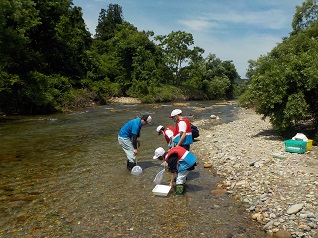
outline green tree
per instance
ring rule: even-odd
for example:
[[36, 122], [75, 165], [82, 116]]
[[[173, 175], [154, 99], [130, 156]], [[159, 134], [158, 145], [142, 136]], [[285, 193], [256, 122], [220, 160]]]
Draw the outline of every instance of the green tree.
[[188, 47], [193, 46], [194, 42], [192, 34], [181, 31], [175, 31], [177, 32], [172, 31], [169, 35], [160, 35], [155, 37], [155, 40], [159, 41], [159, 46], [161, 46], [163, 50], [165, 55], [165, 59], [166, 63], [174, 75], [175, 81], [175, 85], [180, 85], [181, 81], [180, 72], [183, 67], [183, 64], [187, 64], [189, 61], [192, 54], [193, 56], [193, 51]]
[[317, 24], [318, 16], [318, 9], [317, 0], [305, 0], [307, 1], [303, 2], [301, 6], [297, 6], [296, 9], [296, 13], [295, 13], [293, 18], [292, 25], [293, 30], [291, 34], [293, 35], [298, 33], [301, 31], [311, 27], [312, 24]]
[[18, 1], [2, 0], [0, 3], [0, 109], [7, 112], [9, 108], [12, 111], [17, 111], [20, 106], [19, 97], [19, 91], [25, 84], [23, 77], [26, 73], [34, 68], [36, 64], [36, 59], [37, 53], [31, 48], [29, 46], [32, 39], [30, 36], [30, 30], [40, 24], [39, 12], [35, 7], [34, 2], [30, 0]]
[[[140, 45], [136, 50], [133, 58], [132, 67], [133, 65], [132, 78], [134, 80], [141, 81], [145, 81], [150, 84], [151, 83], [157, 84], [162, 83], [170, 76], [165, 72], [169, 72], [165, 66], [161, 49], [153, 43], [149, 41], [148, 46]], [[146, 43], [149, 40], [144, 39]]]
[[232, 61], [222, 61], [218, 58], [217, 58], [215, 54], [209, 54], [206, 58], [204, 64], [202, 80], [203, 84], [202, 85], [202, 90], [208, 95], [209, 99], [218, 99], [225, 98], [232, 99], [234, 96], [234, 88], [235, 80], [239, 78], [239, 76]]
[[[112, 83], [118, 84], [122, 89], [121, 93], [124, 95], [137, 96], [141, 96], [150, 93], [152, 85], [157, 85], [170, 77], [167, 72], [169, 72], [166, 67], [163, 60], [163, 54], [161, 48], [157, 46], [148, 38], [153, 34], [150, 32], [140, 32], [131, 24], [127, 22], [124, 22], [117, 26], [113, 37], [106, 41], [95, 39], [93, 45], [91, 52], [92, 60], [93, 63], [92, 68], [88, 73], [89, 78], [95, 81], [101, 81], [108, 80]], [[107, 84], [99, 84], [103, 86]]]
[[[10, 1], [4, 0], [0, 2], [0, 28], [1, 32], [0, 37], [0, 68], [2, 77], [0, 79], [0, 108], [4, 111], [16, 111], [26, 113], [40, 113], [51, 112], [55, 109], [59, 108], [56, 103], [59, 96], [55, 89], [66, 92], [61, 90], [60, 85], [69, 84], [68, 77], [72, 77], [72, 82], [73, 86], [80, 81], [78, 79], [86, 74], [85, 70], [87, 58], [85, 52], [90, 46], [91, 39], [90, 34], [86, 29], [80, 8], [72, 8], [72, 1], [68, 0], [57, 1], [41, 0], [34, 0]], [[60, 84], [56, 80], [62, 80]], [[51, 78], [56, 77], [55, 81]]]
[[183, 80], [182, 85], [192, 87], [190, 88], [198, 89], [202, 88], [202, 84], [203, 72], [202, 68], [204, 63], [204, 59], [202, 55], [204, 53], [204, 49], [203, 49], [199, 47], [194, 47], [189, 58], [190, 59], [188, 65], [184, 66], [180, 71], [180, 76]]
[[34, 0], [36, 9], [38, 10], [41, 24], [39, 24], [30, 31], [30, 36], [32, 40], [30, 47], [38, 52], [38, 66], [36, 69], [40, 72], [47, 74], [59, 73], [66, 76], [71, 76], [75, 78], [83, 77], [85, 74], [85, 68], [84, 63], [86, 59], [85, 51], [91, 46], [91, 38], [90, 34], [86, 28], [82, 15], [81, 8], [76, 7], [72, 7], [72, 1], [70, 0], [53, 1], [47, 0]]
[[99, 15], [98, 24], [95, 31], [96, 32], [95, 37], [97, 39], [104, 41], [111, 39], [114, 36], [117, 26], [123, 23], [122, 8], [120, 5], [116, 4], [109, 4], [107, 10], [103, 9], [101, 9], [101, 11]]
[[318, 89], [318, 60], [316, 52], [318, 51], [317, 32], [315, 37], [313, 37], [311, 29], [306, 29], [296, 35], [292, 35], [274, 48], [268, 55], [260, 57], [253, 65], [254, 71], [251, 81], [250, 89], [240, 98], [240, 103], [247, 105], [254, 106], [257, 113], [264, 115], [264, 117], [269, 117], [273, 125], [276, 129], [283, 130], [307, 120], [313, 120], [317, 122], [318, 114], [318, 97], [317, 93]]
[[30, 0], [17, 1], [3, 0], [0, 3], [0, 70], [8, 73], [9, 74], [17, 74], [29, 71], [30, 66], [34, 64], [33, 62], [37, 56], [36, 52], [31, 48], [29, 46], [32, 39], [29, 33], [32, 29], [40, 24], [39, 10], [36, 9], [34, 1]]
[[88, 59], [86, 52], [91, 46], [92, 42], [91, 35], [87, 29], [84, 21], [82, 15], [82, 11], [80, 7], [74, 7], [70, 8], [66, 15], [62, 15], [58, 21], [55, 26], [55, 34], [54, 38], [56, 39], [56, 53], [53, 60], [56, 60], [59, 65], [60, 66], [56, 66], [56, 71], [62, 74], [70, 77], [79, 79], [85, 76], [87, 68], [86, 67]]

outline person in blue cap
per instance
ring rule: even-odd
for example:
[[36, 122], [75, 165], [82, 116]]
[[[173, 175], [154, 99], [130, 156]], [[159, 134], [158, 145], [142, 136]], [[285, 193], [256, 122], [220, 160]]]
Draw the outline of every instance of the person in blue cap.
[[152, 119], [150, 115], [144, 115], [140, 118], [133, 119], [127, 122], [120, 130], [118, 136], [118, 142], [120, 146], [121, 146], [125, 153], [127, 158], [127, 169], [130, 171], [136, 164], [136, 157], [138, 153], [138, 148], [140, 145], [139, 141], [137, 139], [140, 135], [140, 133], [142, 126], [147, 125], [151, 125]]

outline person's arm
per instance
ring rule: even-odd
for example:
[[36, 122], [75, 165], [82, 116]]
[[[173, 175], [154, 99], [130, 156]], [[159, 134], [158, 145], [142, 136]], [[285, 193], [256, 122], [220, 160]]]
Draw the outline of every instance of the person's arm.
[[168, 148], [171, 149], [173, 146], [174, 148], [173, 137], [173, 130], [172, 132], [169, 128], [167, 131], [166, 129], [165, 135], [170, 139], [168, 144]]
[[175, 154], [171, 154], [168, 159], [167, 163], [168, 163], [169, 170], [171, 173], [171, 177], [170, 186], [173, 186], [174, 182], [175, 177], [176, 178], [178, 170], [177, 166], [178, 160], [177, 154], [173, 153]]
[[138, 149], [137, 151], [138, 146], [137, 135], [136, 134], [132, 134], [132, 144], [134, 148], [134, 154], [137, 155], [138, 153]]
[[177, 175], [176, 171], [175, 173], [172, 173], [171, 176], [170, 186], [173, 187], [175, 179]]
[[186, 136], [186, 132], [180, 132], [180, 139], [177, 145], [175, 146], [180, 146], [183, 142], [184, 141]]

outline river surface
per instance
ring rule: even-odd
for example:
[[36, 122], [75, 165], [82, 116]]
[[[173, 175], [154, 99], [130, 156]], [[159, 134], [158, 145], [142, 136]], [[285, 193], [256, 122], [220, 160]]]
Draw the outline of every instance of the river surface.
[[[222, 104], [212, 101], [201, 101], [199, 102], [188, 102], [187, 106], [173, 106], [169, 104], [161, 104], [145, 105], [141, 104], [129, 105], [113, 104], [45, 116], [1, 116], [0, 121], [0, 238], [21, 237], [163, 237], [265, 237], [265, 233], [251, 219], [240, 204], [225, 194], [217, 195], [211, 193], [221, 179], [204, 169], [201, 163], [189, 174], [185, 196], [176, 196], [172, 190], [167, 197], [156, 196], [151, 192], [155, 186], [153, 179], [162, 168], [159, 161], [152, 160], [155, 149], [160, 146], [167, 148], [164, 139], [156, 134], [156, 128], [159, 124], [166, 126], [175, 124], [168, 117], [173, 109], [182, 108], [184, 116], [189, 116], [192, 121], [209, 118], [211, 114], [218, 115], [221, 119], [213, 123], [218, 124], [235, 120], [235, 107], [230, 104]], [[140, 140], [141, 144], [138, 156], [138, 163], [143, 169], [142, 175], [138, 176], [131, 175], [126, 168], [126, 158], [117, 141], [117, 134], [124, 123], [143, 114], [151, 114], [154, 125], [142, 127]], [[169, 184], [170, 175], [166, 172], [162, 184]]]

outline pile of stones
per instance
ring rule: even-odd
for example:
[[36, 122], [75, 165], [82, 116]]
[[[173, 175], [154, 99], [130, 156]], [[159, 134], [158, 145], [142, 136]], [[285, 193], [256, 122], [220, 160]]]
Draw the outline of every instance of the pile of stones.
[[[284, 140], [276, 134], [268, 120], [262, 120], [261, 116], [249, 109], [239, 109], [238, 119], [230, 123], [217, 125], [207, 129], [200, 129], [199, 141], [193, 144], [192, 149], [205, 164], [211, 164], [215, 174], [224, 179], [218, 186], [243, 204], [251, 215], [251, 219], [258, 221], [269, 235], [276, 237], [318, 237], [318, 161], [317, 156], [318, 152], [316, 148], [301, 154], [285, 152]], [[194, 122], [197, 126], [204, 125], [204, 128], [210, 123], [209, 119]]]

